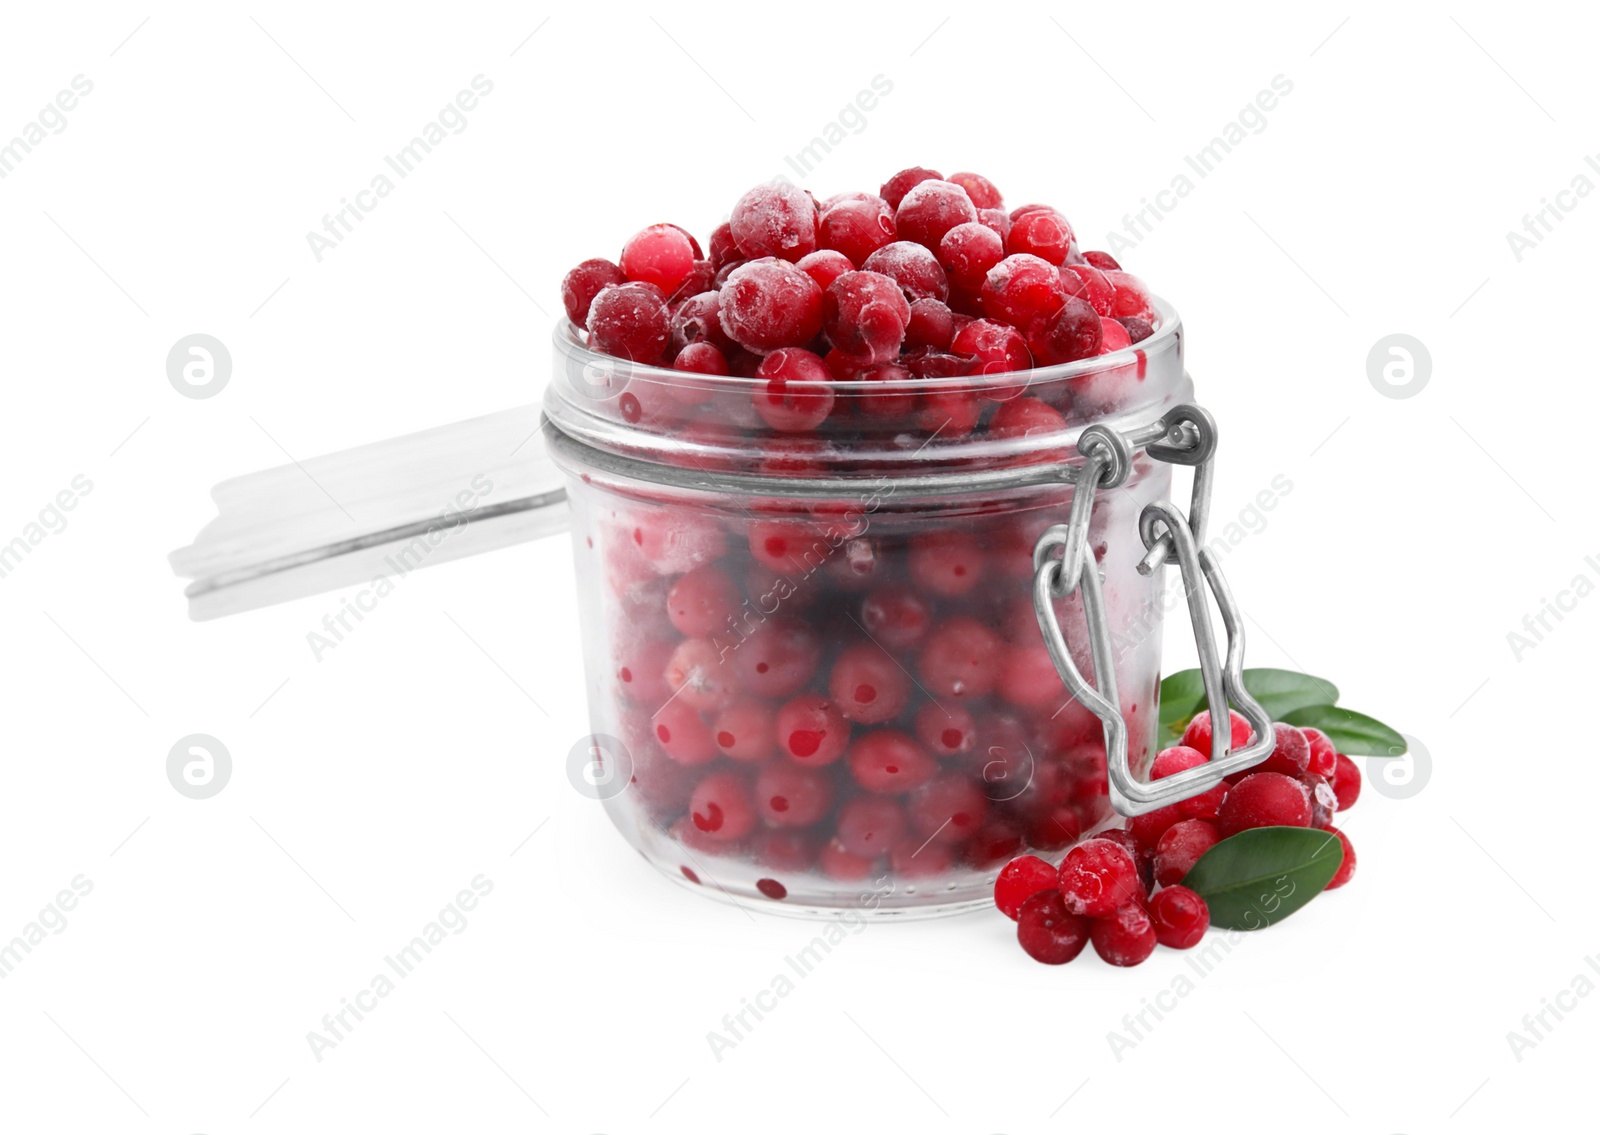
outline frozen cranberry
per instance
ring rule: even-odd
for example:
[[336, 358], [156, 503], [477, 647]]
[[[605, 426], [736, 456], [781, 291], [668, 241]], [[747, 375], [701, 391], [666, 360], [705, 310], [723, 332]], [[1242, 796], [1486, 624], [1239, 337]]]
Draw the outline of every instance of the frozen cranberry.
[[698, 710], [715, 710], [729, 705], [739, 691], [730, 667], [724, 665], [723, 653], [709, 638], [684, 639], [669, 658], [665, 675], [667, 681], [674, 691], [677, 700]]
[[794, 265], [771, 257], [745, 263], [732, 271], [722, 289], [719, 315], [723, 330], [731, 339], [751, 351], [766, 353], [785, 347], [799, 346], [813, 340], [822, 326], [822, 291], [811, 277]]
[[968, 842], [964, 850], [964, 859], [975, 868], [984, 869], [1013, 858], [1023, 850], [1024, 842], [1022, 831], [1013, 821], [991, 815]]
[[672, 344], [680, 351], [692, 343], [701, 342], [709, 343], [725, 353], [735, 345], [722, 329], [720, 318], [720, 296], [716, 291], [706, 291], [687, 298], [678, 305], [672, 316]]
[[1328, 780], [1309, 772], [1299, 774], [1296, 778], [1307, 790], [1311, 805], [1311, 819], [1310, 826], [1316, 828], [1326, 828], [1331, 824], [1333, 815], [1339, 809], [1336, 793]]
[[582, 262], [566, 274], [562, 284], [562, 298], [568, 319], [576, 326], [587, 329], [590, 307], [596, 296], [606, 287], [623, 283], [626, 279], [622, 269], [609, 260], [594, 258]]
[[1159, 839], [1154, 849], [1154, 869], [1156, 882], [1165, 887], [1181, 882], [1201, 856], [1219, 841], [1218, 828], [1206, 820], [1191, 819], [1179, 822], [1167, 830]]
[[860, 615], [861, 623], [869, 635], [887, 650], [899, 652], [913, 648], [925, 638], [932, 624], [933, 615], [930, 605], [912, 589], [898, 586], [889, 586], [874, 591], [862, 601]]
[[1113, 305], [1114, 289], [1103, 273], [1092, 266], [1067, 264], [1060, 267], [1059, 271], [1064, 285], [1068, 293], [1085, 300], [1098, 315], [1109, 316]]
[[1326, 734], [1316, 728], [1301, 728], [1309, 746], [1309, 757], [1306, 772], [1331, 780], [1334, 776], [1337, 764], [1335, 748]]
[[1058, 892], [1041, 889], [1024, 900], [1013, 916], [1017, 922], [1018, 942], [1026, 953], [1035, 960], [1050, 965], [1066, 964], [1078, 956], [1090, 939], [1091, 923], [1089, 919], [1070, 912]]
[[882, 247], [866, 258], [862, 265], [863, 270], [887, 276], [895, 281], [908, 301], [928, 298], [944, 300], [949, 292], [948, 278], [933, 252], [919, 244], [906, 241], [896, 241]]
[[[680, 351], [672, 362], [673, 369], [682, 372], [725, 377], [730, 373], [726, 358], [720, 350], [708, 342], [690, 343]], [[703, 388], [684, 388], [674, 387], [669, 389], [673, 397], [691, 404], [704, 403], [710, 396], [710, 391]]]
[[833, 793], [831, 782], [825, 773], [784, 763], [774, 763], [763, 768], [757, 778], [754, 792], [756, 806], [763, 820], [774, 827], [806, 827], [822, 819], [831, 808]]
[[851, 259], [842, 253], [828, 249], [822, 249], [804, 256], [796, 266], [808, 274], [825, 293], [834, 280], [845, 274], [855, 270], [855, 266]]
[[743, 838], [754, 829], [757, 817], [745, 781], [732, 773], [714, 773], [704, 778], [695, 789], [690, 801], [690, 819], [694, 827], [707, 838], [720, 842], [731, 842]]
[[835, 347], [869, 364], [890, 361], [898, 356], [910, 316], [909, 304], [896, 281], [875, 271], [850, 271], [841, 276], [830, 285], [824, 296], [824, 332]]
[[1358, 800], [1361, 788], [1361, 775], [1355, 762], [1343, 754], [1337, 754], [1335, 771], [1331, 781], [1336, 797], [1339, 811], [1346, 811]]
[[1067, 424], [1061, 413], [1037, 397], [1023, 397], [1007, 401], [997, 410], [990, 422], [989, 429], [990, 435], [999, 438], [1016, 438], [1050, 436], [1066, 431]]
[[757, 186], [746, 193], [735, 206], [730, 217], [731, 234], [743, 256], [752, 260], [763, 257], [777, 257], [792, 263], [817, 249], [817, 212], [815, 202], [806, 191], [785, 182], [774, 182]]
[[1098, 353], [1103, 355], [1126, 349], [1132, 345], [1132, 340], [1126, 328], [1118, 321], [1102, 317], [1100, 321], [1102, 336], [1101, 346]]
[[[1181, 744], [1210, 756], [1215, 756], [1212, 746], [1213, 734], [1209, 710], [1203, 710], [1190, 721], [1183, 734]], [[1236, 751], [1248, 745], [1251, 737], [1251, 729], [1247, 720], [1238, 712], [1230, 710], [1230, 752]]]
[[1138, 870], [1140, 884], [1143, 892], [1147, 894], [1156, 888], [1152, 849], [1139, 845], [1129, 830], [1122, 828], [1107, 828], [1096, 833], [1093, 838], [1109, 840], [1121, 846], [1133, 859]]
[[926, 592], [945, 598], [951, 598], [967, 594], [982, 581], [986, 550], [972, 533], [954, 529], [946, 529], [910, 538], [906, 564], [912, 582]]
[[975, 207], [979, 209], [997, 209], [1004, 203], [1000, 192], [991, 181], [979, 174], [968, 172], [959, 172], [951, 175], [947, 180], [963, 189]]
[[919, 841], [928, 840], [945, 843], [957, 843], [974, 834], [986, 817], [989, 801], [982, 788], [967, 775], [947, 771], [938, 775], [912, 792], [907, 800], [906, 809], [912, 829]]
[[989, 209], [979, 208], [979, 222], [988, 227], [998, 235], [1003, 242], [1009, 233], [1011, 226], [1011, 221], [1004, 209], [998, 208]]
[[731, 224], [724, 222], [714, 229], [709, 240], [709, 252], [708, 257], [713, 266], [719, 270], [731, 263], [744, 259], [738, 248], [737, 243], [733, 238]]
[[1018, 328], [1028, 328], [1036, 319], [1057, 312], [1068, 297], [1056, 267], [1042, 258], [1028, 254], [1008, 255], [988, 273], [980, 290], [980, 297], [985, 312], [990, 319]]
[[1210, 924], [1209, 910], [1204, 900], [1194, 891], [1179, 884], [1164, 888], [1150, 900], [1148, 911], [1159, 944], [1174, 949], [1188, 949], [1199, 944]]
[[1127, 332], [1131, 344], [1136, 344], [1148, 338], [1155, 333], [1153, 325], [1149, 320], [1137, 317], [1118, 317], [1117, 322], [1121, 324]]
[[853, 882], [866, 879], [872, 872], [876, 855], [868, 857], [861, 856], [847, 850], [836, 838], [824, 844], [817, 857], [817, 869], [826, 877], [834, 881]]
[[905, 350], [928, 349], [943, 351], [949, 348], [955, 335], [955, 322], [950, 308], [940, 300], [924, 297], [911, 303], [904, 344]]
[[[1199, 750], [1183, 745], [1177, 745], [1159, 752], [1152, 764], [1150, 775], [1152, 782], [1209, 762], [1209, 758]], [[1227, 792], [1227, 785], [1219, 783], [1202, 793], [1190, 797], [1171, 806], [1184, 818], [1214, 820], [1218, 809]]]
[[909, 677], [896, 661], [874, 643], [860, 643], [846, 648], [834, 663], [829, 680], [829, 688], [833, 701], [847, 719], [862, 724], [880, 724], [896, 717], [909, 701], [911, 686]]
[[968, 616], [955, 616], [936, 627], [925, 643], [917, 658], [918, 670], [934, 698], [947, 697], [960, 699], [985, 697], [993, 690], [998, 678], [1003, 655], [1003, 645], [999, 636], [975, 619]]
[[1059, 307], [1033, 321], [1028, 328], [1027, 345], [1040, 365], [1053, 365], [1066, 363], [1098, 355], [1103, 341], [1103, 330], [1100, 319], [1086, 302], [1075, 296], [1067, 296]]
[[922, 749], [913, 738], [895, 730], [881, 729], [863, 735], [851, 743], [847, 757], [851, 772], [858, 784], [870, 792], [892, 794], [908, 792], [930, 780], [938, 770], [937, 762]]
[[676, 843], [694, 852], [710, 855], [725, 855], [736, 850], [740, 841], [723, 839], [716, 833], [706, 833], [696, 826], [691, 815], [684, 815], [670, 826], [668, 836]]
[[954, 285], [972, 291], [980, 289], [991, 270], [1003, 260], [1005, 255], [1002, 240], [995, 232], [980, 222], [969, 222], [954, 227], [945, 234], [938, 247], [938, 259]]
[[622, 252], [620, 266], [629, 280], [653, 284], [669, 295], [676, 291], [694, 267], [696, 256], [691, 239], [682, 229], [670, 224], [657, 224], [645, 228], [628, 240]]
[[900, 240], [916, 242], [931, 250], [937, 250], [942, 239], [949, 230], [959, 225], [978, 221], [977, 209], [963, 188], [951, 182], [929, 179], [920, 182], [909, 190], [896, 208], [895, 221], [897, 235]]
[[918, 739], [933, 754], [940, 757], [953, 757], [972, 752], [976, 743], [977, 728], [972, 713], [962, 705], [942, 706], [932, 701], [926, 701], [918, 709], [914, 718], [914, 730]]
[[1119, 907], [1110, 916], [1097, 919], [1091, 928], [1091, 940], [1098, 955], [1109, 965], [1124, 967], [1141, 964], [1153, 953], [1158, 940], [1156, 931], [1150, 916], [1139, 902], [1131, 901]]
[[1111, 270], [1120, 270], [1120, 264], [1107, 252], [1095, 250], [1083, 252], [1084, 261], [1089, 265], [1102, 271]]
[[1033, 361], [1028, 346], [1020, 333], [1005, 324], [985, 319], [976, 319], [962, 327], [957, 333], [952, 345], [952, 351], [971, 360], [968, 370], [971, 374], [986, 377], [985, 396], [997, 401], [1003, 401], [1019, 394], [1023, 388], [1021, 384], [1005, 380], [1002, 376], [1029, 369]]
[[1006, 649], [996, 689], [998, 696], [1011, 705], [1030, 710], [1047, 710], [1063, 704], [1070, 696], [1063, 686], [1047, 649], [1042, 641], [1034, 643], [1012, 646]]
[[1355, 872], [1357, 864], [1356, 854], [1348, 837], [1339, 829], [1331, 826], [1326, 829], [1328, 833], [1337, 837], [1342, 847], [1343, 857], [1341, 865], [1324, 889], [1328, 890], [1340, 888], [1349, 881]]
[[1182, 809], [1181, 804], [1172, 804], [1132, 817], [1128, 821], [1127, 830], [1140, 848], [1153, 851], [1162, 835], [1174, 825], [1188, 818]]
[[673, 692], [665, 680], [667, 662], [676, 646], [676, 640], [644, 639], [629, 644], [618, 652], [617, 659], [619, 663], [616, 673], [622, 693], [631, 701], [652, 710], [665, 703]]
[[801, 432], [815, 429], [827, 418], [833, 407], [835, 396], [831, 385], [832, 375], [820, 357], [803, 347], [780, 348], [765, 357], [757, 371], [757, 377], [767, 380], [754, 393], [753, 399], [756, 412], [767, 425], [776, 430], [787, 432]]
[[792, 828], [763, 828], [753, 835], [749, 851], [752, 861], [770, 869], [787, 872], [799, 872], [807, 870], [815, 863], [821, 841], [815, 832]]
[[1039, 850], [1048, 851], [1063, 850], [1078, 842], [1082, 828], [1082, 822], [1076, 809], [1070, 804], [1051, 805], [1042, 812], [1030, 818], [1026, 833], [1027, 845]]
[[764, 702], [748, 699], [736, 701], [718, 712], [711, 726], [712, 739], [717, 748], [730, 759], [745, 763], [759, 763], [771, 756], [775, 748], [775, 719], [773, 710]]
[[843, 756], [849, 744], [850, 726], [836, 705], [823, 695], [805, 692], [781, 706], [776, 714], [775, 729], [779, 749], [800, 764], [815, 767], [831, 764]]
[[836, 825], [836, 841], [846, 851], [869, 860], [886, 853], [905, 834], [907, 821], [903, 810], [898, 802], [883, 797], [857, 796], [844, 801], [839, 810]]
[[[916, 418], [918, 427], [930, 435], [936, 435], [943, 439], [953, 439], [967, 436], [976, 428], [982, 409], [978, 392], [962, 389], [928, 391], [920, 398]], [[917, 375], [917, 367], [908, 360], [908, 369]], [[960, 363], [956, 356], [940, 356]]]
[[671, 337], [671, 318], [662, 291], [651, 284], [631, 282], [604, 287], [595, 297], [588, 312], [589, 345], [595, 350], [644, 365], [653, 365], [661, 361]]
[[1072, 227], [1061, 214], [1050, 208], [1038, 208], [1019, 217], [1014, 214], [1010, 231], [1006, 239], [1007, 254], [1025, 254], [1039, 257], [1053, 266], [1062, 265], [1073, 239]]
[[806, 575], [814, 565], [826, 559], [830, 549], [825, 533], [815, 525], [789, 520], [769, 520], [753, 522], [747, 530], [748, 546], [758, 565], [781, 575], [786, 574]]
[[927, 180], [942, 180], [942, 176], [936, 171], [920, 167], [912, 167], [894, 174], [880, 189], [879, 195], [891, 209], [897, 209], [906, 194], [916, 185]]
[[1069, 910], [1096, 918], [1108, 916], [1122, 905], [1138, 898], [1142, 892], [1136, 864], [1133, 857], [1124, 847], [1107, 839], [1091, 838], [1077, 845], [1068, 852], [1059, 869], [1058, 885]]
[[1249, 771], [1254, 772], [1278, 772], [1290, 777], [1296, 777], [1307, 771], [1310, 757], [1310, 746], [1303, 734], [1294, 727], [1281, 722], [1272, 725], [1276, 746], [1264, 761]]
[[744, 691], [753, 696], [777, 700], [791, 697], [807, 684], [816, 671], [823, 647], [815, 631], [796, 619], [780, 617], [771, 619], [731, 649], [731, 659]]
[[1222, 838], [1226, 838], [1244, 830], [1267, 826], [1309, 827], [1311, 817], [1311, 805], [1307, 789], [1296, 780], [1281, 773], [1263, 772], [1249, 775], [1230, 789], [1219, 810], [1217, 825]]
[[667, 596], [667, 613], [674, 627], [688, 638], [704, 638], [726, 628], [730, 619], [740, 610], [743, 600], [738, 588], [724, 570], [715, 564], [707, 564], [686, 573], [674, 583]]
[[1112, 269], [1104, 274], [1115, 290], [1110, 315], [1117, 318], [1135, 317], [1154, 322], [1155, 309], [1148, 289], [1140, 279], [1126, 272]]
[[698, 712], [680, 699], [673, 699], [652, 716], [652, 728], [656, 738], [669, 757], [683, 766], [695, 766], [716, 759], [718, 751], [710, 731], [701, 720]]
[[819, 228], [819, 245], [824, 249], [835, 251], [847, 257], [854, 266], [863, 264], [872, 253], [893, 241], [896, 236], [893, 209], [881, 198], [865, 195], [859, 198], [841, 200], [828, 206], [822, 213]]
[[902, 840], [891, 848], [889, 856], [890, 868], [896, 875], [906, 879], [934, 878], [946, 875], [954, 865], [955, 855], [950, 844], [926, 841], [919, 837], [914, 836]]

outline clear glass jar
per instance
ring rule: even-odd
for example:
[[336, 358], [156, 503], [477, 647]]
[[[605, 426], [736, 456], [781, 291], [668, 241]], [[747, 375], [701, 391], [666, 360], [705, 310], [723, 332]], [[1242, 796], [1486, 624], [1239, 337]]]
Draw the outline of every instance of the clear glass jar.
[[[1060, 683], [1032, 608], [1033, 544], [1046, 528], [1066, 521], [1074, 490], [1061, 479], [1082, 428], [1097, 422], [1127, 432], [1191, 397], [1177, 314], [1161, 303], [1159, 330], [1134, 348], [1064, 366], [990, 376], [921, 379], [912, 390], [859, 381], [784, 393], [828, 415], [809, 433], [774, 433], [753, 408], [767, 381], [639, 367], [589, 350], [570, 324], [557, 330], [555, 372], [545, 398], [546, 441], [568, 484], [595, 755], [616, 779], [604, 802], [613, 822], [651, 864], [687, 886], [776, 909], [815, 912], [863, 905], [891, 914], [938, 913], [988, 901], [997, 869], [1024, 849], [1058, 852], [1110, 818], [1102, 725]], [[1140, 510], [1170, 493], [1171, 467], [1138, 454], [1128, 483], [1096, 500], [1089, 541], [1103, 578], [1133, 770], [1144, 775], [1156, 721], [1162, 608], [1159, 577], [1138, 574]], [[1079, 595], [1056, 605], [1074, 660], [1092, 675]]]

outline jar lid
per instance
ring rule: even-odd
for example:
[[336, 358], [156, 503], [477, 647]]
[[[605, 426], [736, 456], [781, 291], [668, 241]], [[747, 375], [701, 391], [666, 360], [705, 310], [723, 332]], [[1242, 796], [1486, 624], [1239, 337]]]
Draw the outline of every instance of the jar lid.
[[173, 552], [168, 559], [176, 575], [193, 581], [186, 589], [191, 619], [206, 620], [386, 577], [392, 580], [415, 570], [565, 531], [568, 524], [564, 477], [547, 455], [538, 405], [528, 405], [226, 480], [211, 490], [218, 513], [188, 546]]

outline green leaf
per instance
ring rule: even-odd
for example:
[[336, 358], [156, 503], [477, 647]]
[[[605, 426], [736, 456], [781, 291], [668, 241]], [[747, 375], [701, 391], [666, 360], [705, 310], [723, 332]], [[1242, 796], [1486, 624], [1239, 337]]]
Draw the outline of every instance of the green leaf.
[[1235, 930], [1256, 930], [1283, 920], [1318, 896], [1342, 865], [1343, 848], [1337, 836], [1315, 829], [1275, 826], [1246, 830], [1221, 841], [1201, 856], [1182, 883], [1199, 894], [1208, 904], [1212, 925]]
[[1202, 675], [1200, 669], [1187, 669], [1168, 676], [1161, 681], [1159, 698], [1160, 722], [1164, 741], [1170, 739], [1174, 744], [1181, 735], [1189, 720], [1204, 707], [1205, 697]]
[[1289, 714], [1309, 706], [1331, 705], [1337, 701], [1339, 692], [1333, 684], [1323, 679], [1293, 671], [1267, 668], [1245, 669], [1243, 673], [1245, 687], [1274, 721], [1286, 721]]
[[1389, 726], [1364, 714], [1332, 705], [1316, 705], [1295, 710], [1282, 719], [1293, 726], [1316, 728], [1327, 734], [1338, 752], [1350, 755], [1387, 757], [1401, 755], [1407, 751], [1407, 743], [1401, 735]]

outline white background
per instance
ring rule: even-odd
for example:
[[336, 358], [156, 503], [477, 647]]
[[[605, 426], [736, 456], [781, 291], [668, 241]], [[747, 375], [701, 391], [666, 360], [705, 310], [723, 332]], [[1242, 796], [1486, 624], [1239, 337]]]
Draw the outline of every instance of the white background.
[[[0, 35], [0, 139], [9, 138], [81, 73], [94, 89], [0, 184], [5, 412], [0, 415], [0, 543], [11, 540], [80, 473], [94, 488], [1, 584], [7, 733], [0, 796], [0, 939], [10, 939], [80, 873], [94, 890], [0, 985], [0, 1126], [16, 1131], [524, 1131], [1233, 1129], [1287, 1123], [1306, 1131], [1506, 1130], [1588, 1106], [1600, 997], [1587, 998], [1518, 1062], [1506, 1037], [1600, 952], [1592, 888], [1595, 773], [1587, 734], [1600, 599], [1586, 598], [1519, 661], [1505, 636], [1581, 574], [1600, 579], [1588, 424], [1599, 407], [1590, 339], [1599, 201], [1581, 198], [1552, 234], [1517, 260], [1506, 241], [1600, 149], [1591, 42], [1580, 8], [1499, 5], [745, 6], [433, 6], [41, 5], [9, 6]], [[536, 399], [563, 271], [668, 218], [706, 234], [748, 185], [772, 176], [879, 73], [894, 91], [803, 183], [821, 194], [876, 185], [910, 163], [985, 172], [1016, 202], [1056, 202], [1094, 248], [1281, 73], [1294, 91], [1122, 261], [1182, 310], [1200, 396], [1224, 424], [1216, 517], [1234, 517], [1280, 473], [1294, 489], [1224, 564], [1250, 616], [1250, 662], [1309, 669], [1425, 746], [1434, 771], [1409, 800], [1367, 791], [1345, 824], [1361, 855], [1354, 883], [1242, 946], [1119, 1062], [1106, 1035], [1188, 969], [1168, 950], [1137, 970], [1032, 964], [998, 915], [871, 928], [843, 945], [720, 1064], [704, 1039], [811, 937], [808, 925], [713, 904], [659, 880], [566, 781], [566, 751], [585, 730], [568, 550], [561, 539], [420, 572], [319, 663], [305, 638], [335, 604], [326, 596], [215, 623], [191, 624], [165, 559], [211, 516], [207, 487], [224, 477]], [[305, 1037], [480, 872], [495, 884], [469, 922], [319, 1063]], [[479, 73], [494, 92], [345, 242], [317, 263], [304, 238]], [[215, 734], [233, 753], [232, 781], [209, 801], [181, 797], [164, 775], [167, 749], [191, 732]], [[197, 330], [228, 344], [235, 371], [221, 396], [186, 400], [166, 382], [168, 347]], [[1408, 400], [1380, 396], [1367, 377], [1368, 349], [1393, 331], [1417, 336], [1432, 353], [1432, 381]], [[1182, 630], [1172, 628], [1169, 666], [1186, 664]]]

